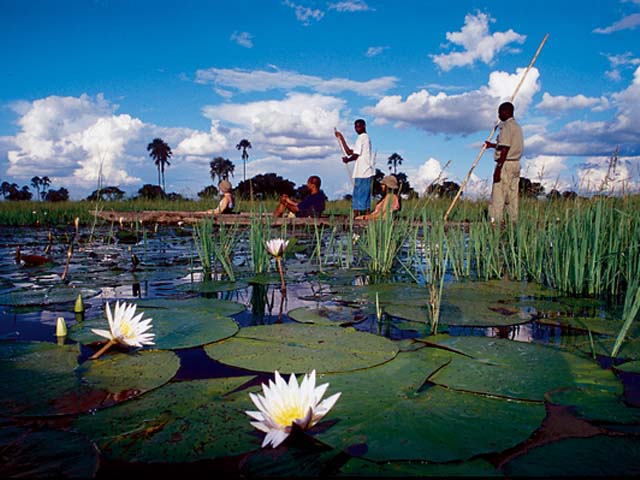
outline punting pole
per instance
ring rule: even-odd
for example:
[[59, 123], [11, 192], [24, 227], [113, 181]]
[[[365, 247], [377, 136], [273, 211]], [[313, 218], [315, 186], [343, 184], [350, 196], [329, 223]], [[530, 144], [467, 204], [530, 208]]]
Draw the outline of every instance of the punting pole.
[[[349, 179], [350, 179], [353, 188], [354, 182], [351, 171], [347, 163], [344, 163], [345, 167], [347, 171]], [[343, 156], [348, 156], [346, 151], [345, 150], [344, 146], [340, 140], [340, 139], [336, 138], [336, 139], [343, 154]], [[337, 130], [334, 126], [334, 132], [338, 131]]]

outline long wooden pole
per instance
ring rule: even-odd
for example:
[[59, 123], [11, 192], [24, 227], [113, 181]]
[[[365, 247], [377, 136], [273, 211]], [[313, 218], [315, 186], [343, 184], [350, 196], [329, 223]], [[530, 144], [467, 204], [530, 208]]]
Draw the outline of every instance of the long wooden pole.
[[[483, 144], [469, 171], [452, 202], [444, 215], [444, 221], [446, 222], [450, 214], [462, 193], [468, 182], [472, 173], [486, 149], [486, 143]], [[545, 35], [532, 59], [515, 89], [510, 99], [510, 103], [514, 101], [525, 79], [536, 60], [549, 36], [548, 32]], [[487, 142], [490, 142], [499, 124], [499, 120], [494, 126], [487, 139]]]
[[[344, 163], [345, 167], [347, 171], [349, 179], [350, 179], [353, 188], [354, 184], [354, 181], [352, 176], [351, 171], [347, 163]], [[344, 146], [340, 140], [340, 139], [336, 138], [337, 141], [342, 152], [344, 156], [348, 156], [346, 151], [345, 150]], [[338, 131], [337, 130], [334, 126], [334, 132]]]

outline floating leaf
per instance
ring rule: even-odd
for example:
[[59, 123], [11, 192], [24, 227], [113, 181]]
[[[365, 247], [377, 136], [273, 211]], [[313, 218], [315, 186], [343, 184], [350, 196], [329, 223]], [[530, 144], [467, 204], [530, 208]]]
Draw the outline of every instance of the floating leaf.
[[640, 374], [640, 361], [630, 361], [632, 362], [627, 362], [620, 365], [615, 366], [614, 369], [623, 372]]
[[[152, 318], [152, 331], [155, 335], [153, 348], [160, 349], [176, 349], [189, 348], [217, 341], [234, 335], [238, 330], [236, 322], [227, 316], [239, 313], [246, 309], [243, 305], [233, 302], [215, 299], [196, 298], [182, 300], [170, 299], [145, 300], [139, 303], [137, 308], [136, 313], [144, 312], [144, 318]], [[81, 322], [69, 329], [69, 337], [82, 343], [91, 343], [102, 339], [91, 331], [92, 328], [108, 329], [107, 318], [102, 316]]]
[[31, 431], [23, 428], [3, 425], [0, 429], [0, 451], [2, 451], [2, 462], [0, 462], [0, 478], [92, 478], [98, 470], [98, 452], [85, 436], [78, 433], [45, 429], [37, 431]]
[[300, 307], [292, 310], [287, 313], [288, 317], [300, 323], [320, 325], [330, 326], [334, 326], [357, 323], [364, 320], [366, 316], [356, 310], [345, 307], [324, 307], [316, 308]]
[[0, 295], [0, 305], [17, 306], [44, 306], [68, 303], [73, 303], [80, 293], [85, 300], [94, 297], [100, 293], [99, 289], [80, 288], [76, 288], [64, 285], [57, 285], [52, 287], [32, 290], [16, 290]]
[[445, 355], [434, 355], [434, 349], [424, 348], [417, 351], [401, 353], [392, 361], [380, 366], [346, 374], [325, 375], [322, 380], [330, 383], [332, 390], [341, 391], [342, 395], [326, 419], [331, 425], [315, 435], [320, 441], [333, 447], [349, 451], [359, 451], [358, 455], [374, 461], [421, 460], [432, 462], [443, 462], [468, 459], [479, 454], [502, 451], [523, 441], [540, 425], [545, 416], [544, 404], [505, 400], [449, 390], [436, 386], [422, 386], [438, 371], [445, 368], [450, 359]]
[[626, 405], [620, 395], [607, 391], [598, 390], [594, 388], [569, 388], [558, 390], [547, 394], [547, 400], [551, 403], [573, 407], [577, 416], [590, 420], [601, 422], [606, 422], [624, 424], [640, 422], [640, 408], [632, 407]]
[[451, 363], [431, 379], [434, 383], [455, 389], [528, 400], [542, 401], [546, 392], [564, 387], [581, 386], [594, 386], [619, 394], [622, 390], [622, 384], [611, 371], [602, 369], [594, 361], [541, 345], [484, 337], [453, 337], [441, 335], [423, 339], [459, 353], [453, 356]]
[[351, 458], [340, 470], [340, 475], [366, 477], [393, 477], [397, 478], [414, 477], [428, 477], [447, 478], [460, 476], [487, 477], [496, 476], [501, 478], [505, 475], [488, 462], [480, 459], [471, 460], [466, 462], [445, 464], [429, 463], [422, 461], [391, 462], [377, 463], [356, 458]]
[[[165, 383], [173, 377], [180, 365], [178, 357], [171, 352], [143, 352], [128, 354], [120, 353], [104, 356], [98, 360], [86, 362], [78, 367], [77, 361], [79, 350], [77, 345], [58, 345], [36, 342], [24, 343], [18, 346], [3, 342], [0, 346], [0, 381], [3, 386], [0, 402], [0, 414], [25, 416], [71, 414], [109, 406], [141, 394]], [[9, 357], [6, 351], [13, 352], [16, 356]]]
[[239, 280], [234, 282], [228, 281], [206, 281], [189, 283], [185, 283], [177, 286], [178, 291], [202, 293], [214, 293], [230, 291], [234, 291], [246, 288], [250, 285], [248, 282]]
[[260, 447], [260, 434], [255, 432], [244, 412], [254, 406], [245, 392], [228, 394], [254, 377], [236, 377], [225, 379], [211, 379], [172, 383], [133, 401], [90, 415], [79, 417], [74, 427], [87, 435], [97, 443], [103, 455], [109, 459], [131, 462], [155, 462], [182, 463], [241, 454]]
[[541, 478], [547, 478], [564, 476], [579, 477], [589, 477], [600, 476], [604, 478], [629, 477], [640, 475], [640, 443], [636, 437], [613, 437], [601, 435], [589, 438], [572, 438], [562, 440], [533, 449], [507, 463], [503, 470], [508, 477], [531, 476]]
[[315, 369], [319, 372], [341, 372], [360, 369], [386, 362], [395, 356], [398, 351], [397, 346], [386, 338], [363, 332], [336, 327], [328, 327], [293, 324], [270, 325], [243, 328], [232, 338], [205, 347], [206, 353], [213, 359], [229, 365], [256, 371], [272, 372], [277, 369], [282, 373], [296, 373], [307, 372]]

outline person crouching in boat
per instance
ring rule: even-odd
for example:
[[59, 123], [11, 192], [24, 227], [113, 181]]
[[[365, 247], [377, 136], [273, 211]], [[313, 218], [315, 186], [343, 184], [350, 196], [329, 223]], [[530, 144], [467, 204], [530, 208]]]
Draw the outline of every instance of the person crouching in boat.
[[380, 181], [383, 195], [381, 200], [377, 204], [373, 212], [365, 215], [356, 216], [355, 219], [360, 220], [370, 220], [380, 218], [386, 218], [391, 212], [395, 212], [401, 210], [401, 201], [398, 192], [399, 185], [395, 176], [391, 175], [387, 175]]
[[326, 196], [322, 190], [320, 190], [321, 182], [320, 177], [314, 175], [309, 177], [306, 184], [309, 194], [299, 202], [292, 200], [287, 194], [282, 194], [278, 205], [274, 213], [274, 217], [280, 217], [287, 211], [296, 217], [300, 218], [309, 217], [317, 217], [321, 215], [325, 208]]
[[218, 186], [219, 191], [223, 193], [223, 195], [220, 201], [218, 206], [213, 210], [209, 213], [218, 214], [228, 214], [233, 213], [234, 206], [235, 200], [232, 190], [231, 183], [227, 180], [222, 180]]

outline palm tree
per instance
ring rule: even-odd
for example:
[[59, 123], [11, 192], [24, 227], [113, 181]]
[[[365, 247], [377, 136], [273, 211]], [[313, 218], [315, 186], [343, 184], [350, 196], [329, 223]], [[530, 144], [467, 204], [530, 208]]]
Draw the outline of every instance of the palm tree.
[[41, 197], [44, 199], [47, 190], [51, 183], [51, 179], [47, 176], [43, 176], [41, 179], [41, 183], [42, 187]]
[[42, 179], [38, 176], [34, 176], [31, 180], [31, 184], [36, 190], [37, 194], [37, 198], [40, 198], [40, 186], [42, 183]]
[[235, 168], [234, 164], [228, 159], [225, 159], [221, 157], [215, 157], [210, 163], [210, 174], [213, 182], [215, 183], [216, 176], [218, 177], [219, 181], [228, 180], [229, 175], [233, 176]]
[[394, 152], [388, 159], [388, 162], [389, 170], [393, 169], [394, 176], [397, 172], [397, 166], [402, 164], [403, 160], [403, 159], [399, 154]]
[[172, 151], [169, 145], [160, 138], [155, 138], [152, 143], [148, 144], [147, 149], [150, 153], [149, 154], [154, 160], [154, 162], [158, 170], [158, 186], [161, 186], [165, 191], [165, 180], [164, 175], [165, 165], [170, 165], [168, 159], [172, 157]]
[[246, 181], [246, 164], [249, 157], [249, 154], [247, 153], [247, 149], [252, 147], [250, 141], [246, 139], [242, 139], [236, 146], [237, 150], [241, 150], [242, 148], [242, 157], [244, 164], [244, 173], [243, 180]]

